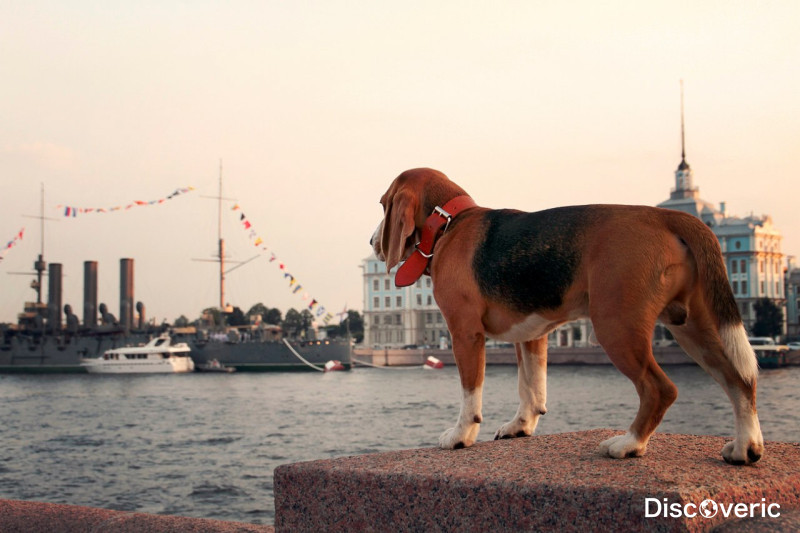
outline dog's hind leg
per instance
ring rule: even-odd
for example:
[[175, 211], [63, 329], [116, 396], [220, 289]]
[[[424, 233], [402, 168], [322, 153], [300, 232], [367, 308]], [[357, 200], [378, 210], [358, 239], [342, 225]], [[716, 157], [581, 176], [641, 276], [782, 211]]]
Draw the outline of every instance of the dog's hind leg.
[[677, 399], [677, 389], [656, 362], [652, 352], [651, 341], [652, 331], [655, 321], [641, 320], [636, 322], [619, 320], [607, 313], [603, 318], [593, 319], [595, 330], [598, 340], [615, 366], [634, 383], [640, 402], [637, 414], [627, 433], [604, 441], [600, 445], [600, 451], [614, 458], [640, 456], [645, 453], [649, 439], [661, 421], [667, 409]]
[[[725, 325], [717, 332], [700, 313], [691, 312], [689, 321], [683, 326], [667, 326], [683, 349], [723, 387], [731, 402], [735, 416], [735, 439], [723, 447], [722, 454], [725, 461], [732, 464], [750, 464], [759, 460], [764, 450], [763, 440], [756, 408], [756, 378], [753, 374], [754, 361], [747, 362], [748, 358], [755, 358], [742, 325]], [[740, 371], [736, 362], [746, 369]]]
[[446, 449], [457, 449], [471, 446], [476, 441], [482, 420], [482, 394], [485, 370], [485, 337], [482, 333], [474, 332], [470, 333], [451, 326], [454, 356], [458, 367], [462, 390], [462, 397], [460, 413], [456, 426], [445, 431], [439, 438], [439, 447]]
[[535, 430], [540, 416], [546, 413], [547, 336], [535, 340], [516, 344], [518, 367], [518, 390], [520, 398], [520, 404], [513, 419], [499, 428], [494, 436], [495, 440], [509, 438], [531, 436]]

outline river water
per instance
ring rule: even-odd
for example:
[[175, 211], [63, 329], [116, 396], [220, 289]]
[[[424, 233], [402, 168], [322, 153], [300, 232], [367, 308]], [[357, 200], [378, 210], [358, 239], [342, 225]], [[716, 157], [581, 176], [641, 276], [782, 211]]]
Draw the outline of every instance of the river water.
[[[436, 371], [359, 368], [349, 372], [328, 373], [206, 374], [133, 376], [89, 375], [0, 375], [0, 498], [74, 504], [120, 510], [168, 514], [266, 524], [274, 522], [272, 470], [278, 465], [300, 461], [411, 448], [435, 446], [440, 432], [454, 424], [459, 411], [460, 385], [455, 367]], [[548, 380], [548, 414], [541, 419], [537, 433], [554, 433], [599, 428], [627, 429], [635, 414], [638, 399], [631, 383], [611, 366], [550, 366]], [[731, 436], [733, 431], [733, 413], [723, 390], [696, 366], [666, 367], [681, 396], [668, 412], [658, 431]], [[762, 371], [759, 383], [759, 412], [765, 440], [800, 441], [800, 367]], [[496, 429], [513, 416], [518, 402], [515, 367], [488, 367], [480, 441], [491, 440]]]

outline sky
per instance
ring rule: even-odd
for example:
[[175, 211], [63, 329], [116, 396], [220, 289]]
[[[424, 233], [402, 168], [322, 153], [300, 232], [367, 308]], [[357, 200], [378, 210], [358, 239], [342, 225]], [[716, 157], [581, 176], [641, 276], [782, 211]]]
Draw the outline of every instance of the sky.
[[[64, 265], [64, 300], [82, 318], [84, 260], [99, 261], [99, 300], [119, 316], [119, 258], [135, 260], [135, 297], [157, 323], [184, 315], [192, 319], [219, 302], [216, 264], [194, 259], [213, 259], [218, 244], [218, 191], [221, 160], [224, 198], [221, 220], [230, 263], [257, 258], [228, 273], [226, 301], [246, 311], [257, 302], [284, 310], [306, 308], [313, 299], [330, 312], [363, 308], [362, 260], [371, 254], [369, 239], [381, 216], [379, 199], [394, 177], [408, 168], [431, 167], [443, 171], [485, 207], [532, 210], [582, 203], [658, 204], [668, 198], [680, 158], [680, 80], [684, 80], [687, 159], [703, 199], [716, 204], [724, 200], [731, 215], [770, 215], [783, 236], [783, 253], [800, 256], [800, 149], [799, 3], [794, 1], [573, 1], [476, 2], [234, 1], [41, 1], [0, 3], [0, 247], [24, 229], [23, 238], [3, 252], [0, 264], [0, 322], [14, 322], [25, 301], [36, 300], [28, 278], [13, 272], [30, 272], [41, 245], [39, 192], [44, 185], [45, 260]], [[65, 218], [64, 207], [105, 208], [164, 199], [180, 187], [195, 188], [159, 204]], [[289, 272], [303, 289], [295, 293], [285, 274]], [[261, 237], [267, 252], [253, 245]]]

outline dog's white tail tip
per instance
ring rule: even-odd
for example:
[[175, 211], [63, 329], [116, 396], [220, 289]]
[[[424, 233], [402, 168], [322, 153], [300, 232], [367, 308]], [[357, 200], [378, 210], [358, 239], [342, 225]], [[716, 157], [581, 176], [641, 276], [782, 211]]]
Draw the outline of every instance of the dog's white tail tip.
[[725, 353], [728, 358], [742, 378], [746, 383], [751, 384], [757, 380], [758, 370], [757, 360], [753, 349], [750, 344], [745, 330], [742, 323], [722, 326], [720, 333]]

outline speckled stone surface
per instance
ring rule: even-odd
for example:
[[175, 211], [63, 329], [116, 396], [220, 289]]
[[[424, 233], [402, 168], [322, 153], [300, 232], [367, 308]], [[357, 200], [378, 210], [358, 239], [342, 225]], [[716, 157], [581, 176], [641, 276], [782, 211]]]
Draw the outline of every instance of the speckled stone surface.
[[182, 517], [124, 512], [69, 505], [10, 500], [0, 500], [0, 533], [147, 533], [151, 532], [166, 533], [213, 533], [267, 533], [274, 532], [274, 528], [270, 526]]
[[[727, 439], [716, 437], [658, 434], [652, 438], [645, 457], [620, 460], [605, 457], [596, 450], [599, 442], [621, 432], [606, 430], [588, 431], [479, 443], [468, 449], [452, 451], [428, 448], [283, 465], [275, 470], [276, 531], [286, 531], [602, 531], [707, 531], [719, 526], [721, 531], [754, 531], [797, 530], [800, 505], [800, 444], [767, 442], [765, 457], [754, 466], [732, 466], [723, 462], [720, 451]], [[646, 497], [682, 506], [712, 499], [723, 507], [733, 504], [758, 504], [754, 519], [726, 519], [721, 510], [712, 518], [646, 517]], [[762, 517], [761, 505], [780, 504], [781, 518]], [[651, 501], [651, 515], [659, 512]]]

